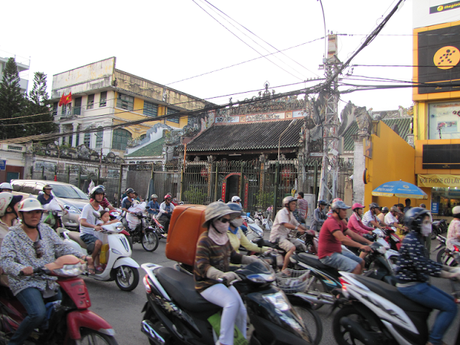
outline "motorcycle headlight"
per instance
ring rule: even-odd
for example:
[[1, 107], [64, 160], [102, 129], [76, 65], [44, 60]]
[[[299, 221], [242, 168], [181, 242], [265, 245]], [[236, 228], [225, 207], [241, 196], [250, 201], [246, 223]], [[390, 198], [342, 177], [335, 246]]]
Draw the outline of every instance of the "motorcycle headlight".
[[282, 311], [286, 311], [290, 309], [290, 305], [286, 298], [285, 299], [285, 295], [280, 292], [276, 292], [276, 293], [264, 295], [263, 298], [268, 302], [275, 306], [278, 309]]
[[247, 279], [255, 283], [266, 283], [275, 281], [275, 276], [272, 274], [252, 274], [247, 276]]
[[78, 263], [74, 265], [65, 265], [61, 268], [53, 270], [53, 273], [59, 276], [70, 277], [74, 277], [80, 275], [83, 271], [83, 264], [79, 263]]
[[77, 208], [75, 206], [69, 205], [64, 205], [64, 207], [69, 213], [74, 214], [81, 214], [81, 211]]

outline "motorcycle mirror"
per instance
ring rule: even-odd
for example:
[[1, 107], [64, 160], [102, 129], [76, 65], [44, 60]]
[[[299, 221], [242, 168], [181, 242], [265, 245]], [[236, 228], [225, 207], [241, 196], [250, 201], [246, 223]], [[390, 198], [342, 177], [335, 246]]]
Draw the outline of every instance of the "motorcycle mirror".
[[98, 219], [101, 217], [100, 213], [97, 211], [93, 210], [93, 215]]

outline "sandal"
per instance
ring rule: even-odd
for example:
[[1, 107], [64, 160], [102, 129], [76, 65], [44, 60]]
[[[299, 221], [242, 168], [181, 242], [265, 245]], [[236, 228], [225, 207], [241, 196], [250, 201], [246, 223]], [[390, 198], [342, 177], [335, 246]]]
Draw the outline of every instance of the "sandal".
[[95, 275], [96, 273], [94, 266], [92, 267], [87, 267], [88, 274], [91, 275]]
[[290, 277], [291, 275], [291, 273], [289, 269], [286, 269], [281, 272], [282, 274], [282, 276], [286, 277]]
[[99, 266], [98, 266], [95, 268], [96, 274], [99, 274], [103, 272], [104, 270], [100, 264]]

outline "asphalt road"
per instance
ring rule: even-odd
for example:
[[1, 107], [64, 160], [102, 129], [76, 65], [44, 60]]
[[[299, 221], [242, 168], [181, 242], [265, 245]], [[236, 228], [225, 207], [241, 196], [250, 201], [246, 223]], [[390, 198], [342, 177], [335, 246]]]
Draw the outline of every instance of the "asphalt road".
[[[84, 278], [90, 293], [92, 303], [91, 310], [101, 316], [111, 324], [115, 330], [116, 334], [116, 338], [119, 345], [127, 345], [131, 344], [142, 345], [148, 345], [149, 343], [146, 336], [141, 332], [140, 324], [142, 320], [142, 315], [141, 311], [146, 300], [145, 291], [142, 282], [145, 272], [139, 268], [140, 278], [139, 286], [131, 292], [124, 292], [120, 290], [114, 282], [103, 282], [94, 280], [91, 278]], [[155, 252], [151, 253], [146, 253], [140, 244], [134, 244], [133, 257], [139, 264], [151, 262], [165, 266], [173, 266], [174, 262], [167, 259], [164, 254], [165, 250], [165, 240], [161, 240], [159, 246]], [[328, 316], [330, 309], [325, 306], [318, 311], [323, 323], [323, 337], [320, 345], [326, 345], [335, 344], [332, 332], [331, 325], [333, 316]], [[444, 341], [448, 344], [452, 344], [455, 338], [460, 320], [458, 315]], [[443, 290], [450, 293], [451, 289], [450, 282], [443, 279], [433, 278], [432, 283]], [[435, 248], [436, 244], [435, 242], [431, 248]]]

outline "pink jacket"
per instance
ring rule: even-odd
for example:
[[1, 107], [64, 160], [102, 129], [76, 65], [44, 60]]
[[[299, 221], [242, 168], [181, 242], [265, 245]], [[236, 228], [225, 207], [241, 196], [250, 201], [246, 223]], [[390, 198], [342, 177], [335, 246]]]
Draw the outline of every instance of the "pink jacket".
[[361, 220], [358, 220], [355, 213], [353, 213], [350, 217], [348, 223], [348, 229], [352, 230], [354, 232], [359, 234], [360, 235], [366, 234], [370, 231], [374, 230], [374, 228], [364, 225]]

